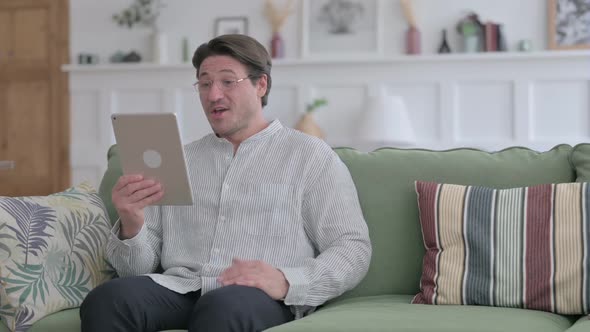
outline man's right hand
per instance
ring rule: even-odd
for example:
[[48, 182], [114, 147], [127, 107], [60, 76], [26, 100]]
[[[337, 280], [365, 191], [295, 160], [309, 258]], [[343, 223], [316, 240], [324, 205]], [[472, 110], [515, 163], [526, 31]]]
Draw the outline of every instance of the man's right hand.
[[159, 182], [150, 179], [146, 179], [141, 175], [124, 175], [119, 178], [112, 191], [112, 201], [120, 217], [120, 227], [119, 238], [126, 239], [132, 238], [138, 234], [144, 223], [144, 208], [149, 205], [158, 202], [163, 196], [163, 190]]

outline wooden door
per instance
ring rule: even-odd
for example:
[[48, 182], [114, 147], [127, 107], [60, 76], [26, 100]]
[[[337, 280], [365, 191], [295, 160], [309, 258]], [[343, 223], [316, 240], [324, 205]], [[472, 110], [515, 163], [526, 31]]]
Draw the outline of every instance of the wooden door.
[[0, 196], [45, 195], [63, 190], [70, 185], [69, 144], [69, 99], [67, 75], [61, 71], [61, 65], [68, 63], [69, 49], [69, 9], [67, 0], [0, 0]]
[[12, 16], [10, 11], [0, 8], [0, 65], [8, 59], [10, 48], [9, 46], [12, 42]]

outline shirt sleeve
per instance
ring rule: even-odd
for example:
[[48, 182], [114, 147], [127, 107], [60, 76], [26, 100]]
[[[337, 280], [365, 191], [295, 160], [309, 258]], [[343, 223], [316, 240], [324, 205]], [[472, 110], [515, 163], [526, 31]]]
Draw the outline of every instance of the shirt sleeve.
[[122, 240], [119, 237], [120, 225], [120, 218], [115, 224], [110, 234], [106, 249], [106, 255], [108, 260], [115, 269], [120, 277], [135, 276], [144, 274], [153, 273], [157, 268], [160, 262], [160, 258], [162, 238], [161, 211], [160, 207], [154, 206], [150, 206], [145, 209], [145, 221], [139, 233], [133, 238]]
[[332, 153], [324, 164], [315, 175], [308, 178], [310, 181], [303, 193], [302, 215], [306, 233], [319, 253], [316, 257], [305, 260], [303, 266], [280, 268], [289, 283], [289, 289], [284, 301], [286, 305], [305, 306], [318, 306], [330, 299], [338, 296], [356, 286], [366, 274], [370, 263], [372, 252], [368, 229], [361, 210], [357, 192], [348, 169], [336, 154]]

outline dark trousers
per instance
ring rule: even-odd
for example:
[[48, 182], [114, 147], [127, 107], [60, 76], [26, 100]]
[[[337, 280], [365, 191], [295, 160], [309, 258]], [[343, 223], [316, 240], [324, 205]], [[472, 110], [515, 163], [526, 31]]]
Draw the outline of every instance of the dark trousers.
[[80, 314], [83, 332], [127, 331], [131, 332], [168, 330], [173, 329], [186, 329], [199, 332], [214, 331], [218, 332], [229, 331], [259, 331], [291, 321], [294, 317], [289, 308], [282, 302], [274, 300], [261, 290], [256, 288], [235, 285], [223, 287], [209, 292], [201, 296], [200, 291], [183, 294], [179, 294], [157, 284], [150, 277], [141, 276], [115, 279], [101, 285], [90, 292], [81, 305]]

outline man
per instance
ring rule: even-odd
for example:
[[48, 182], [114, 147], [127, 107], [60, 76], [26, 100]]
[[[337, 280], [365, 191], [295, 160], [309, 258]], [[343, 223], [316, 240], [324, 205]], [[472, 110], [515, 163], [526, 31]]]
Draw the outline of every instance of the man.
[[[107, 247], [107, 256], [121, 278], [112, 280], [94, 289], [85, 299], [80, 311], [83, 331], [153, 331], [182, 328], [192, 331], [259, 331], [302, 317], [318, 306], [352, 288], [365, 276], [370, 261], [371, 249], [367, 227], [362, 215], [356, 190], [348, 170], [335, 153], [323, 141], [282, 126], [279, 121], [268, 122], [262, 114], [271, 86], [271, 60], [265, 48], [255, 40], [243, 35], [223, 35], [200, 46], [194, 54], [193, 61], [198, 80], [195, 84], [203, 108], [214, 133], [184, 146], [196, 203], [191, 207], [149, 206], [162, 198], [163, 190], [158, 182], [135, 175], [123, 175], [113, 188], [113, 202], [120, 217], [114, 228]], [[155, 273], [160, 266], [163, 272]]]

